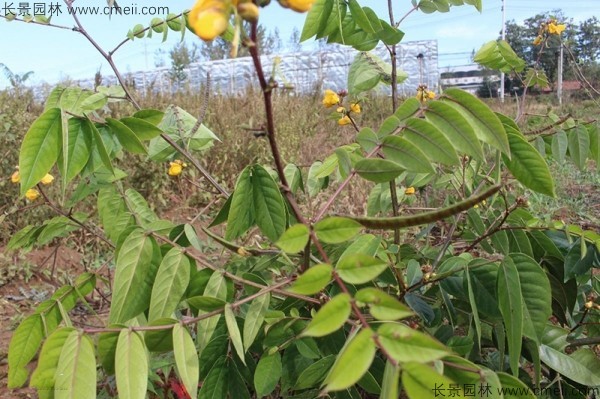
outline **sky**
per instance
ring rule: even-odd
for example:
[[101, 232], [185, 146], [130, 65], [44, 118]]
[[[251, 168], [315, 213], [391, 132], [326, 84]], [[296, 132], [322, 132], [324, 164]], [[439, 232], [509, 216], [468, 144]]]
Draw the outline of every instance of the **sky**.
[[[53, 83], [66, 78], [85, 79], [93, 77], [98, 69], [105, 75], [111, 74], [109, 66], [82, 35], [67, 29], [60, 29], [14, 21], [10, 23], [0, 18], [0, 62], [16, 73], [34, 72], [30, 84]], [[438, 40], [439, 67], [469, 64], [471, 53], [486, 42], [497, 38], [502, 26], [502, 0], [483, 0], [483, 10], [480, 14], [473, 6], [454, 7], [449, 13], [424, 14], [420, 12], [413, 12], [405, 19], [400, 27], [405, 33], [403, 41], [426, 40]], [[506, 7], [506, 19], [519, 22], [538, 13], [561, 8], [565, 15], [577, 22], [600, 14], [600, 0], [504, 0]], [[151, 38], [137, 39], [124, 45], [114, 54], [115, 62], [123, 73], [154, 69], [157, 51], [161, 48], [165, 53], [182, 39], [178, 32], [169, 32], [169, 38], [162, 44], [162, 35], [155, 35]], [[139, 15], [95, 15], [79, 16], [82, 24], [99, 45], [108, 51], [114, 48], [136, 24], [148, 25], [153, 17], [163, 17], [167, 15]], [[294, 29], [301, 30], [306, 15], [284, 9], [272, 0], [271, 5], [261, 10], [260, 22], [271, 30], [278, 29], [283, 42], [287, 43]], [[194, 0], [118, 0], [120, 7], [168, 6], [171, 13], [178, 13], [193, 6]], [[29, 5], [33, 7], [33, 3], [44, 3], [48, 8], [52, 4], [61, 4], [62, 13], [52, 17], [52, 23], [70, 28], [74, 26], [72, 19], [61, 0], [30, 0]], [[380, 16], [387, 15], [387, 0], [359, 0], [360, 5], [373, 8]], [[397, 20], [411, 8], [410, 0], [393, 0], [393, 9]], [[105, 6], [105, 0], [75, 0], [75, 6]], [[0, 13], [4, 14], [3, 7], [24, 2], [20, 0], [0, 0]], [[184, 40], [190, 44], [201, 41], [188, 31]], [[0, 87], [5, 87], [9, 82], [0, 74]], [[302, 45], [309, 50], [313, 44], [310, 40]]]

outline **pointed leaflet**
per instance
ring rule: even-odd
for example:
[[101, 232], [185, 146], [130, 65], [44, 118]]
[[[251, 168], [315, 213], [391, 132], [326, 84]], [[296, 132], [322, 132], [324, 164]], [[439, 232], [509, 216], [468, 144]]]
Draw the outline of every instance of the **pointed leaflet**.
[[425, 155], [419, 148], [403, 137], [393, 136], [388, 136], [384, 138], [382, 148], [386, 158], [396, 163], [406, 170], [411, 172], [424, 173], [433, 173], [435, 170], [431, 163]]
[[561, 164], [564, 162], [568, 146], [568, 137], [564, 130], [559, 130], [553, 135], [551, 144], [552, 156], [557, 162]]
[[588, 386], [600, 386], [600, 361], [592, 350], [588, 349], [580, 349], [569, 355], [562, 352], [549, 346], [542, 344], [539, 348], [541, 361], [552, 369], [572, 380], [580, 384]]
[[42, 342], [44, 334], [44, 326], [41, 314], [34, 314], [27, 317], [17, 328], [12, 335], [8, 351], [8, 388], [20, 388], [26, 381], [28, 376], [27, 365], [35, 356]]
[[223, 399], [227, 398], [228, 374], [228, 368], [226, 364], [227, 358], [226, 356], [222, 356], [214, 363], [202, 385], [198, 398], [201, 399]]
[[60, 355], [64, 344], [69, 336], [75, 329], [71, 327], [65, 327], [57, 330], [50, 335], [45, 342], [41, 350], [37, 366], [31, 377], [30, 386], [35, 387], [40, 391], [44, 391], [53, 390], [55, 383], [55, 374], [58, 364]]
[[[197, 346], [201, 354], [203, 350], [209, 342], [216, 328], [221, 316], [220, 314], [198, 321]], [[204, 291], [204, 296], [214, 297], [223, 301], [227, 300], [227, 282], [222, 274], [215, 271], [210, 277]], [[198, 312], [199, 316], [206, 312]]]
[[[146, 398], [147, 385], [148, 381], [148, 359], [145, 345], [142, 338], [139, 333], [124, 328], [119, 335], [115, 356], [115, 372], [117, 389], [120, 398], [127, 399], [142, 399]], [[86, 397], [82, 395], [80, 398]]]
[[[419, 362], [410, 362], [402, 366], [402, 380], [404, 388], [409, 399], [431, 399], [436, 398], [447, 391], [456, 394], [456, 397], [463, 397], [459, 384], [455, 384], [452, 380], [438, 373], [434, 368]], [[452, 390], [445, 387], [454, 387], [458, 389]]]
[[302, 224], [295, 224], [286, 230], [276, 243], [276, 245], [284, 251], [288, 253], [297, 253], [303, 250], [308, 242], [309, 238], [309, 229], [306, 225]]
[[373, 331], [367, 328], [362, 330], [348, 341], [337, 358], [335, 363], [324, 381], [325, 386], [324, 391], [337, 391], [349, 388], [357, 382], [366, 373], [374, 359], [377, 348], [373, 340]]
[[94, 345], [91, 339], [80, 331], [71, 331], [62, 348], [58, 362], [55, 376], [54, 399], [61, 399], [96, 398], [96, 360], [95, 356]]
[[151, 273], [151, 263], [153, 256], [153, 248], [156, 244], [152, 238], [147, 236], [142, 230], [138, 229], [132, 232], [126, 239], [118, 253], [116, 264], [112, 301], [109, 318], [110, 323], [117, 323], [124, 322], [136, 316], [147, 308], [151, 292], [152, 282], [147, 278], [149, 273]]
[[382, 382], [381, 389], [380, 399], [397, 399], [399, 396], [399, 390], [400, 368], [398, 365], [394, 365], [388, 360], [386, 363], [384, 370]]
[[503, 155], [503, 160], [514, 177], [525, 186], [535, 191], [554, 197], [555, 195], [553, 178], [545, 161], [538, 151], [519, 134], [510, 128], [506, 129], [512, 156], [510, 159], [505, 155]]
[[360, 253], [358, 253], [352, 256], [347, 256], [337, 262], [336, 269], [339, 276], [346, 282], [352, 284], [364, 284], [374, 279], [385, 270], [388, 266], [386, 262], [374, 257]]
[[574, 129], [568, 133], [568, 148], [571, 158], [580, 170], [584, 170], [586, 162], [587, 157], [590, 149], [590, 139], [589, 134], [587, 130], [584, 126], [578, 126]]
[[180, 323], [173, 325], [173, 350], [177, 372], [187, 391], [191, 399], [197, 399], [199, 376], [199, 359], [194, 342], [187, 329]]
[[[501, 372], [497, 372], [498, 379], [501, 384], [503, 390], [505, 391], [504, 396], [505, 399], [536, 399], [536, 396], [529, 387], [520, 380], [518, 378], [514, 377], [509, 374]], [[511, 395], [511, 390], [513, 394], [514, 393], [518, 392], [518, 395]]]
[[[88, 165], [92, 162], [94, 162], [95, 157], [99, 157], [103, 165], [114, 175], [114, 170], [112, 166], [109, 153], [105, 145], [104, 140], [102, 136], [92, 121], [86, 119], [83, 124], [84, 134], [89, 134], [92, 138], [92, 151], [90, 154]], [[96, 170], [100, 166], [94, 163], [92, 172]]]
[[69, 182], [83, 170], [89, 159], [92, 146], [92, 137], [85, 125], [86, 123], [84, 119], [76, 118], [70, 118], [68, 121], [68, 139], [66, 163], [66, 171], [63, 165], [65, 160], [65, 151], [61, 152], [58, 164], [60, 171], [67, 183]]
[[417, 118], [409, 118], [402, 132], [403, 137], [419, 148], [431, 161], [441, 163], [447, 165], [458, 165], [460, 161], [452, 144], [440, 130], [433, 124], [425, 120]]
[[257, 397], [260, 398], [264, 397], [272, 393], [277, 385], [278, 382], [282, 375], [282, 366], [281, 355], [277, 352], [270, 354], [266, 350], [258, 363], [254, 375], [254, 383], [256, 390]]
[[261, 328], [265, 318], [265, 315], [269, 307], [271, 296], [269, 292], [253, 300], [248, 309], [244, 320], [243, 333], [243, 338], [244, 350], [247, 351], [253, 343]]
[[187, 288], [190, 277], [190, 262], [186, 255], [178, 248], [172, 248], [164, 257], [159, 267], [154, 284], [152, 288], [148, 320], [150, 322], [156, 319], [164, 317], [170, 317], [176, 308]]
[[286, 228], [286, 211], [283, 197], [276, 183], [268, 172], [261, 165], [254, 165], [252, 168], [252, 186], [254, 210], [256, 222], [262, 233], [266, 235], [271, 241], [275, 242], [282, 235]]
[[316, 0], [313, 4], [307, 15], [300, 38], [300, 43], [320, 33], [325, 27], [333, 6], [333, 1], [325, 0]]
[[449, 350], [442, 344], [426, 334], [419, 332], [399, 323], [385, 323], [377, 331], [381, 344], [395, 361], [403, 363], [406, 362], [430, 362], [441, 358], [449, 354]]
[[509, 258], [505, 258], [501, 263], [498, 272], [497, 283], [499, 307], [502, 314], [504, 323], [506, 328], [509, 353], [509, 358], [510, 366], [514, 376], [518, 376], [519, 366], [519, 360], [521, 355], [521, 351], [523, 330], [523, 300], [518, 270], [514, 262]]
[[397, 163], [389, 160], [376, 158], [376, 159], [365, 158], [357, 162], [355, 166], [355, 171], [363, 178], [370, 181], [378, 183], [383, 183], [391, 181], [401, 174], [405, 169]]
[[148, 121], [134, 117], [127, 117], [119, 120], [130, 129], [141, 140], [149, 140], [154, 138], [162, 134], [162, 130], [158, 128], [153, 124]]
[[111, 128], [112, 131], [117, 137], [122, 146], [127, 150], [132, 153], [146, 154], [147, 150], [133, 131], [127, 126], [123, 123], [118, 120], [111, 118], [106, 118], [105, 120], [107, 125]]
[[312, 295], [321, 291], [331, 281], [333, 269], [330, 264], [319, 264], [311, 267], [296, 279], [288, 290], [288, 291], [305, 295]]
[[240, 331], [234, 314], [232, 309], [231, 304], [226, 304], [224, 308], [224, 313], [226, 325], [229, 332], [229, 336], [237, 354], [244, 365], [245, 363], [244, 348]]
[[519, 278], [523, 300], [523, 335], [534, 340], [539, 344], [548, 320], [552, 313], [552, 292], [547, 275], [539, 264], [532, 258], [522, 253], [514, 253], [509, 256], [513, 261], [519, 273]]
[[355, 295], [355, 301], [368, 305], [371, 313], [373, 317], [379, 320], [396, 320], [412, 316], [415, 314], [396, 298], [384, 292], [377, 288], [371, 287], [360, 289]]
[[474, 157], [476, 160], [483, 160], [484, 156], [482, 147], [473, 129], [462, 115], [456, 109], [441, 101], [433, 101], [428, 103], [425, 112], [426, 119], [433, 124], [449, 139], [456, 149]]
[[231, 203], [228, 214], [227, 221], [227, 226], [225, 235], [225, 239], [230, 240], [237, 238], [243, 234], [253, 225], [254, 221], [253, 190], [253, 186], [250, 174], [252, 170], [247, 166], [242, 172], [238, 178], [234, 192], [231, 197]]
[[320, 309], [308, 325], [301, 335], [306, 336], [321, 337], [334, 332], [343, 326], [350, 315], [351, 311], [351, 298], [349, 294], [345, 293], [342, 293], [335, 296]]
[[337, 244], [349, 240], [357, 234], [363, 227], [357, 222], [348, 218], [338, 217], [329, 217], [318, 222], [313, 226], [318, 239], [326, 243], [333, 244]]
[[40, 117], [36, 119], [30, 127], [23, 140], [19, 155], [19, 171], [21, 179], [20, 195], [24, 195], [26, 191], [36, 185], [51, 169], [57, 160], [61, 151], [62, 137], [62, 125], [61, 110], [58, 108], [50, 108], [43, 113]]
[[501, 122], [498, 118], [489, 108], [486, 104], [472, 95], [462, 90], [454, 88], [445, 89], [442, 99], [459, 111], [465, 118], [473, 128], [479, 139], [491, 145], [510, 157], [510, 149], [507, 136], [503, 126]]

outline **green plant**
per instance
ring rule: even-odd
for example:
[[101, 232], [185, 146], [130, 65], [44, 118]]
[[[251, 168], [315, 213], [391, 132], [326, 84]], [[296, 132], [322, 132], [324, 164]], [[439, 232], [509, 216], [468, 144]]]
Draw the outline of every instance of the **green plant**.
[[[26, 367], [39, 352], [38, 364], [29, 382], [42, 397], [96, 398], [98, 379], [104, 395], [143, 399], [149, 391], [168, 397], [168, 387], [183, 387], [191, 398], [307, 397], [397, 397], [425, 398], [443, 395], [531, 398], [556, 384], [561, 394], [600, 385], [599, 362], [590, 346], [598, 343], [599, 278], [593, 273], [600, 251], [600, 235], [579, 227], [540, 219], [528, 211], [524, 189], [554, 197], [554, 183], [544, 156], [528, 141], [528, 133], [546, 148], [544, 132], [523, 132], [511, 117], [495, 113], [476, 97], [454, 88], [437, 95], [421, 84], [415, 97], [399, 102], [395, 87], [404, 74], [396, 68], [395, 47], [404, 37], [398, 26], [411, 12], [447, 12], [454, 6], [469, 4], [481, 9], [481, 0], [420, 0], [401, 20], [395, 21], [392, 1], [386, 22], [355, 0], [316, 0], [306, 18], [301, 40], [315, 36], [360, 50], [349, 70], [348, 91], [328, 92], [322, 104], [332, 109], [332, 119], [356, 130], [356, 141], [338, 146], [332, 155], [303, 169], [282, 159], [272, 100], [278, 83], [266, 73], [259, 54], [256, 20], [246, 33], [233, 3], [215, 0], [217, 8], [199, 2], [192, 25], [206, 17], [217, 22], [214, 32], [247, 47], [255, 67], [264, 104], [259, 131], [265, 135], [274, 167], [252, 162], [241, 169], [231, 193], [197, 161], [213, 145], [217, 136], [197, 118], [174, 104], [162, 110], [143, 109], [127, 87], [111, 56], [126, 42], [153, 32], [185, 31], [186, 13], [152, 21], [149, 27], [138, 26], [112, 52], [101, 49], [74, 16], [78, 32], [86, 37], [110, 64], [123, 87], [88, 90], [58, 87], [48, 97], [43, 114], [32, 124], [20, 147], [20, 195], [35, 187], [57, 216], [39, 225], [26, 226], [12, 238], [8, 248], [17, 249], [80, 229], [102, 241], [115, 258], [108, 321], [98, 317], [96, 326], [74, 326], [68, 312], [94, 290], [105, 266], [92, 273], [84, 273], [44, 302], [14, 331], [9, 350], [9, 387], [23, 386], [29, 377]], [[198, 211], [201, 228], [160, 218], [119, 167], [130, 154], [145, 154], [148, 162], [170, 162], [174, 178], [194, 169], [212, 195], [209, 205], [223, 204], [207, 226]], [[599, 136], [596, 123], [558, 117], [550, 128], [568, 123], [573, 134], [557, 135], [557, 155], [566, 156], [583, 169], [590, 158], [598, 163]], [[361, 127], [359, 117], [369, 112], [366, 93], [381, 83], [391, 85], [392, 94], [385, 121], [379, 126]], [[358, 177], [372, 190], [365, 202], [367, 217], [350, 214], [332, 215], [330, 210]], [[50, 197], [38, 182], [55, 167], [60, 171], [60, 192]], [[104, 108], [109, 101], [129, 102], [136, 110], [118, 118]], [[97, 198], [97, 217], [77, 211], [82, 199]], [[381, 41], [389, 48], [391, 65], [369, 53]], [[487, 58], [507, 57], [504, 43], [486, 47]], [[296, 11], [313, 3], [307, 0], [281, 1]], [[216, 255], [206, 241], [216, 242], [223, 250]], [[416, 195], [423, 199], [425, 210], [414, 207]], [[510, 66], [519, 61], [508, 51]], [[234, 17], [232, 26], [219, 24]]]

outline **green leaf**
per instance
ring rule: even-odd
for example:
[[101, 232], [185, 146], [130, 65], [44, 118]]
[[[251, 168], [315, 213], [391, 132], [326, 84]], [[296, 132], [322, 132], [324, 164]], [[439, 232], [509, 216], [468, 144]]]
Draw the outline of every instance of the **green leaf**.
[[504, 392], [504, 399], [536, 399], [536, 396], [527, 385], [517, 378], [512, 376], [509, 374], [501, 372], [496, 372]]
[[348, 91], [352, 96], [372, 89], [382, 81], [388, 83], [391, 81], [391, 66], [375, 55], [367, 52], [360, 52], [355, 57], [350, 67], [348, 74]]
[[335, 296], [318, 311], [301, 335], [304, 336], [321, 337], [333, 333], [342, 327], [350, 315], [351, 311], [351, 298], [349, 294], [345, 293], [342, 293]]
[[510, 256], [518, 271], [523, 301], [523, 334], [529, 338], [534, 339], [539, 345], [546, 325], [552, 313], [552, 294], [550, 283], [546, 274], [538, 263], [530, 257], [521, 253], [515, 253]]
[[519, 368], [519, 360], [521, 355], [521, 351], [523, 330], [523, 300], [519, 276], [519, 272], [514, 262], [509, 258], [505, 258], [501, 263], [499, 268], [497, 281], [499, 306], [506, 329], [509, 353], [509, 358], [510, 366], [514, 376], [518, 376]]
[[444, 91], [443, 100], [457, 109], [466, 119], [473, 128], [478, 137], [483, 141], [502, 151], [505, 154], [510, 155], [510, 149], [506, 132], [502, 124], [496, 115], [490, 109], [486, 104], [471, 94], [459, 89], [453, 88], [449, 88]]
[[498, 40], [496, 41], [491, 41], [483, 45], [474, 57], [474, 61], [479, 64], [492, 69], [507, 73], [514, 71], [519, 72], [523, 71], [526, 64], [524, 60], [519, 57], [505, 40]]
[[71, 327], [63, 327], [53, 332], [47, 339], [44, 344], [40, 353], [37, 366], [31, 377], [30, 386], [37, 388], [40, 391], [48, 391], [54, 389], [55, 379], [55, 373], [58, 365], [59, 359], [64, 343], [68, 337], [75, 329]]
[[195, 296], [193, 297], [187, 298], [187, 303], [194, 308], [197, 309], [208, 312], [211, 312], [216, 310], [223, 309], [227, 302], [221, 299], [216, 298], [208, 296]]
[[20, 195], [23, 196], [27, 191], [38, 183], [51, 169], [56, 162], [61, 151], [62, 137], [62, 125], [61, 110], [58, 108], [50, 108], [33, 122], [23, 139], [19, 155], [19, 171], [21, 179]]
[[290, 191], [295, 195], [299, 188], [304, 192], [304, 187], [302, 179], [302, 175], [300, 169], [296, 165], [292, 164], [288, 164], [284, 169], [284, 174], [288, 183]]
[[316, 0], [313, 4], [307, 15], [300, 38], [300, 43], [320, 33], [324, 28], [325, 30], [328, 17], [331, 12], [333, 6], [333, 2], [328, 0]]
[[32, 314], [22, 321], [12, 335], [8, 350], [8, 388], [19, 388], [26, 382], [28, 375], [27, 364], [33, 359], [41, 345], [44, 334], [44, 323], [40, 314]]
[[324, 382], [325, 386], [324, 391], [338, 391], [346, 389], [355, 384], [366, 373], [374, 359], [377, 348], [373, 340], [374, 332], [370, 329], [362, 329], [358, 334], [348, 340], [346, 344], [340, 353]]
[[243, 336], [244, 350], [247, 351], [253, 343], [261, 329], [263, 323], [265, 319], [265, 316], [269, 308], [271, 297], [269, 293], [260, 296], [252, 301], [246, 313], [243, 329]]
[[327, 372], [331, 369], [335, 361], [335, 355], [329, 355], [319, 360], [312, 364], [301, 372], [294, 386], [294, 390], [298, 390], [305, 389], [317, 386], [325, 377]]
[[595, 161], [597, 166], [597, 171], [600, 167], [600, 130], [597, 123], [595, 124], [591, 124], [587, 126], [589, 136], [590, 146], [590, 158]]
[[191, 398], [196, 399], [197, 397], [199, 377], [199, 359], [193, 339], [187, 329], [180, 323], [173, 325], [173, 349], [175, 360], [175, 365], [179, 376]]
[[214, 364], [203, 383], [198, 398], [201, 399], [223, 399], [227, 398], [228, 373], [228, 369], [226, 365], [226, 356], [221, 356]]
[[[124, 328], [119, 335], [115, 357], [115, 373], [117, 390], [120, 398], [133, 399], [142, 399], [146, 398], [146, 394], [148, 381], [148, 359], [145, 346], [142, 338], [139, 333]], [[79, 396], [78, 398], [87, 397], [85, 396]]]
[[304, 295], [312, 295], [317, 293], [324, 289], [324, 287], [328, 285], [332, 278], [333, 267], [328, 264], [318, 264], [310, 268], [297, 278], [288, 290], [288, 291]]
[[152, 123], [143, 119], [135, 117], [127, 117], [119, 120], [132, 131], [139, 140], [150, 140], [162, 134], [162, 130], [157, 127]]
[[[433, 368], [419, 362], [411, 362], [403, 365], [402, 370], [402, 382], [407, 395], [411, 399], [430, 399], [437, 398], [446, 393], [452, 392], [456, 394], [456, 397], [464, 397], [459, 384], [455, 384], [452, 380], [440, 374]], [[455, 390], [450, 390], [451, 385], [458, 388]]]
[[94, 93], [82, 101], [80, 106], [82, 111], [93, 111], [98, 110], [102, 108], [107, 104], [108, 100], [106, 93]]
[[571, 158], [578, 168], [583, 171], [585, 168], [586, 160], [588, 156], [590, 148], [590, 139], [589, 134], [586, 128], [582, 126], [577, 126], [576, 128], [571, 130], [568, 135], [568, 148]]
[[374, 159], [366, 158], [356, 162], [355, 169], [358, 174], [365, 179], [371, 181], [378, 183], [383, 183], [391, 181], [401, 174], [405, 170], [400, 165], [389, 160], [377, 158]]
[[254, 223], [253, 186], [250, 174], [251, 172], [250, 167], [246, 167], [239, 176], [232, 198], [227, 219], [227, 226], [225, 236], [225, 240], [231, 240], [240, 236], [248, 230]]
[[397, 320], [415, 315], [410, 309], [401, 303], [395, 298], [379, 289], [371, 287], [360, 289], [355, 295], [356, 301], [363, 303], [369, 306], [371, 315], [378, 320]]
[[484, 156], [482, 147], [473, 129], [459, 111], [450, 106], [446, 103], [441, 101], [428, 102], [425, 112], [426, 119], [439, 129], [449, 140], [453, 144], [455, 148], [473, 157], [478, 160], [483, 160]]
[[395, 399], [399, 398], [399, 391], [400, 369], [398, 365], [394, 365], [388, 360], [385, 365], [382, 382], [381, 390], [380, 399]]
[[65, 399], [96, 398], [96, 361], [94, 347], [92, 340], [79, 331], [72, 331], [64, 342], [56, 368], [54, 394], [54, 399]]
[[558, 130], [552, 137], [551, 147], [552, 151], [552, 155], [556, 161], [561, 164], [563, 163], [567, 152], [568, 144], [568, 138], [566, 133], [562, 130]]
[[549, 88], [549, 83], [548, 78], [545, 73], [543, 69], [532, 68], [528, 68], [527, 72], [524, 79], [524, 82], [527, 82], [529, 88], [537, 85], [537, 86], [541, 88]]
[[122, 246], [117, 258], [112, 300], [109, 318], [111, 324], [124, 322], [136, 316], [147, 308], [150, 300], [151, 290], [155, 272], [153, 274], [151, 262], [153, 257], [153, 248], [156, 244], [153, 239], [147, 236], [140, 230], [134, 230], [126, 239]]
[[123, 123], [118, 120], [111, 118], [106, 118], [105, 120], [107, 125], [111, 128], [112, 131], [116, 136], [123, 147], [131, 153], [148, 154], [146, 149], [140, 140], [132, 130], [127, 126]]
[[553, 179], [547, 164], [537, 150], [520, 135], [509, 130], [507, 134], [512, 155], [511, 160], [503, 154], [503, 161], [516, 179], [527, 187], [533, 190], [553, 197], [555, 196]]
[[134, 113], [132, 117], [146, 121], [154, 125], [158, 125], [162, 120], [165, 114], [161, 111], [153, 109], [144, 109]]
[[306, 225], [302, 224], [295, 224], [286, 230], [283, 234], [275, 244], [285, 252], [294, 254], [299, 252], [303, 250], [308, 242], [309, 238], [309, 229]]
[[425, 120], [417, 118], [410, 118], [406, 121], [406, 125], [402, 132], [404, 137], [409, 141], [416, 146], [432, 161], [441, 163], [447, 165], [459, 165], [459, 159], [453, 146], [443, 133], [433, 124]]
[[396, 136], [388, 136], [384, 138], [382, 148], [384, 154], [386, 158], [401, 166], [404, 169], [410, 172], [423, 173], [433, 173], [435, 170], [425, 154], [420, 149], [405, 138]]
[[229, 336], [237, 354], [244, 365], [245, 363], [245, 353], [241, 335], [234, 313], [230, 304], [226, 304], [224, 308], [224, 313], [226, 325], [229, 332]]
[[60, 152], [58, 165], [61, 172], [65, 177], [67, 184], [83, 170], [89, 159], [92, 146], [92, 132], [87, 128], [85, 119], [73, 118], [68, 119], [68, 138], [67, 165], [66, 172], [62, 166], [64, 153]]
[[359, 223], [347, 218], [339, 217], [329, 217], [318, 222], [313, 226], [318, 239], [326, 243], [333, 244], [341, 243], [349, 240], [357, 234], [363, 228]]
[[385, 270], [388, 266], [386, 262], [374, 257], [359, 253], [352, 256], [345, 257], [339, 261], [336, 266], [336, 270], [339, 276], [346, 282], [352, 284], [364, 284], [374, 279]]
[[148, 318], [148, 322], [165, 317], [170, 317], [176, 309], [187, 288], [190, 278], [190, 262], [186, 255], [178, 248], [172, 248], [163, 258], [158, 270], [152, 290]]
[[596, 386], [600, 385], [600, 362], [594, 352], [589, 349], [580, 349], [570, 355], [568, 355], [542, 343], [539, 348], [541, 361], [549, 367], [568, 378], [580, 384], [588, 386]]
[[[217, 325], [221, 316], [220, 314], [198, 321], [198, 329], [197, 344], [200, 354], [209, 342], [217, 326]], [[227, 299], [227, 281], [221, 273], [215, 272], [210, 276], [204, 292], [204, 296], [211, 296], [224, 301]], [[201, 315], [205, 312], [199, 312], [198, 315]]]
[[449, 354], [449, 350], [445, 346], [429, 336], [425, 334], [399, 323], [386, 323], [381, 325], [377, 331], [381, 344], [394, 360], [402, 363], [407, 362], [420, 362], [424, 363], [439, 359]]
[[[103, 165], [114, 175], [114, 170], [112, 166], [110, 156], [104, 142], [102, 136], [94, 124], [88, 118], [84, 123], [83, 127], [85, 134], [91, 134], [92, 140], [92, 148], [96, 150], [91, 152], [89, 161], [88, 165], [92, 162], [94, 162], [95, 157], [99, 157]], [[94, 164], [93, 171], [95, 171], [99, 165]]]
[[252, 187], [254, 210], [256, 222], [262, 233], [264, 233], [271, 241], [275, 242], [282, 235], [286, 228], [286, 211], [283, 198], [277, 184], [266, 170], [261, 165], [254, 165], [252, 168]]
[[270, 354], [266, 351], [265, 351], [258, 363], [254, 375], [254, 384], [256, 391], [257, 398], [261, 398], [270, 394], [275, 390], [278, 382], [282, 375], [282, 363], [280, 354], [277, 352]]
[[361, 7], [356, 0], [349, 0], [348, 4], [354, 20], [359, 27], [364, 31], [368, 33], [375, 33], [382, 29], [380, 25], [378, 29], [372, 25], [370, 21], [362, 7]]

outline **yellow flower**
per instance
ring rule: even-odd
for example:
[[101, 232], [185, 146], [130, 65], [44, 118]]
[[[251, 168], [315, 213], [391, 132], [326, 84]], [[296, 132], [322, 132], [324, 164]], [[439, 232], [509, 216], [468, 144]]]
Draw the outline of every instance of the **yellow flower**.
[[537, 46], [541, 44], [543, 40], [542, 36], [540, 35], [539, 35], [534, 39], [533, 44], [535, 46]]
[[341, 106], [337, 108], [336, 111], [336, 112], [340, 113], [344, 113], [345, 112], [345, 108]]
[[51, 174], [46, 174], [41, 180], [40, 182], [45, 185], [51, 184], [53, 182], [54, 178]]
[[352, 112], [357, 114], [361, 112], [361, 108], [359, 103], [354, 103], [350, 105], [350, 109]]
[[18, 170], [14, 172], [11, 177], [11, 182], [16, 184], [20, 182], [20, 174]]
[[206, 41], [211, 41], [224, 32], [227, 28], [229, 15], [226, 14], [226, 5], [224, 1], [220, 0], [198, 0], [189, 13], [189, 22], [195, 33], [202, 39]]
[[40, 195], [39, 191], [33, 188], [26, 191], [25, 197], [30, 201], [33, 201], [37, 199]]
[[170, 162], [170, 166], [168, 171], [168, 175], [173, 176], [177, 176], [181, 174], [184, 167], [188, 166], [180, 160], [176, 160], [172, 162]]
[[328, 89], [326, 91], [325, 89], [325, 94], [322, 102], [325, 107], [329, 108], [335, 105], [339, 104], [340, 100], [339, 95], [332, 90]]
[[405, 191], [405, 195], [414, 195], [415, 193], [415, 188], [411, 186], [411, 187], [406, 188]]
[[285, 8], [289, 8], [295, 11], [300, 12], [306, 12], [310, 10], [315, 0], [279, 0], [280, 5], [284, 7]]
[[348, 115], [345, 115], [345, 116], [339, 119], [338, 121], [338, 125], [342, 126], [346, 125], [351, 124], [351, 120]]
[[428, 99], [434, 99], [435, 97], [435, 93], [432, 91], [427, 91], [427, 95]]
[[566, 25], [564, 24], [558, 24], [554, 21], [549, 23], [547, 27], [548, 31], [550, 34], [559, 35], [566, 29]]
[[416, 97], [418, 101], [422, 102], [426, 100], [425, 93], [424, 89], [420, 88], [418, 88]]

